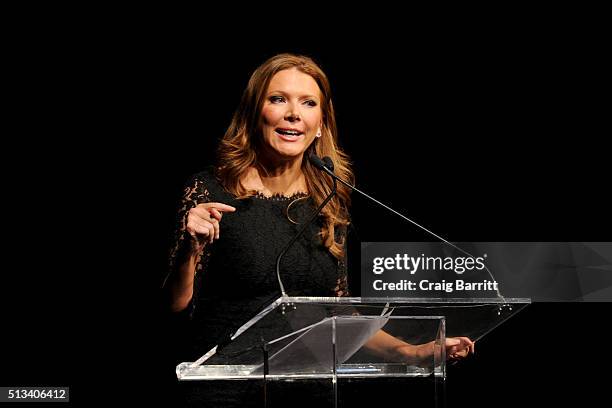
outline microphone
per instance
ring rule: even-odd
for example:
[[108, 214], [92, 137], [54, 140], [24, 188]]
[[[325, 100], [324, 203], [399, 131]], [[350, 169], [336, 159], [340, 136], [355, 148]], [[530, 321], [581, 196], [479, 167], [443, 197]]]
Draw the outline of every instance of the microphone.
[[326, 156], [324, 158], [323, 156], [323, 161], [328, 169], [333, 173], [334, 169], [334, 165], [332, 160], [330, 157]]
[[439, 236], [405, 216], [379, 201], [340, 178], [335, 174], [332, 160], [327, 156], [322, 159], [313, 154], [309, 158], [310, 160], [316, 167], [330, 175], [334, 181], [337, 181], [354, 191], [362, 195], [381, 206], [410, 222], [442, 241], [450, 245], [463, 252], [465, 252]]
[[326, 156], [322, 159], [315, 155], [316, 154], [311, 154], [309, 157], [310, 162], [314, 165], [319, 169], [328, 173], [334, 178], [337, 176], [333, 173], [334, 169], [333, 161], [330, 157]]
[[[473, 255], [436, 234], [395, 210], [374, 198], [338, 177], [333, 170], [333, 163], [329, 157], [319, 158], [313, 154], [310, 157], [311, 162], [318, 168], [331, 176], [334, 181], [334, 193], [336, 188], [336, 180], [353, 191], [354, 191], [362, 195], [370, 200], [392, 212], [438, 239], [466, 255], [473, 257]], [[485, 266], [486, 270], [493, 281], [496, 282], [490, 270]], [[505, 301], [505, 299], [497, 289], [497, 295]]]
[[[336, 194], [337, 186], [336, 178], [332, 178], [333, 182], [333, 187], [331, 191], [324, 200], [314, 212], [309, 220], [303, 224], [294, 237], [290, 240], [279, 254], [276, 260], [276, 274], [282, 296], [287, 297], [285, 289], [280, 276], [280, 263], [282, 258], [285, 254], [295, 242], [303, 233], [308, 226], [314, 221], [319, 214], [321, 210], [331, 199]], [[310, 162], [318, 168], [335, 177], [333, 170], [334, 167], [331, 158], [325, 157], [322, 159], [312, 153], [309, 157]]]

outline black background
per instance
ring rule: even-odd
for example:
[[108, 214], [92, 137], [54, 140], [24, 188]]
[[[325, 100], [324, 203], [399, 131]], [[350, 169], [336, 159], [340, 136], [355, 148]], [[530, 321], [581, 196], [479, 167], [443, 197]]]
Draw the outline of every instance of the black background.
[[[319, 62], [331, 81], [342, 146], [353, 159], [358, 186], [450, 241], [610, 241], [609, 200], [605, 197], [610, 157], [603, 138], [609, 134], [604, 108], [606, 61], [602, 52], [599, 26], [582, 20], [580, 26], [541, 16], [534, 21], [501, 21], [420, 29], [362, 27], [355, 33], [340, 30], [323, 36], [289, 35], [281, 28], [263, 26], [230, 38], [226, 29], [199, 30], [198, 25], [182, 24], [97, 22], [92, 30], [88, 18], [72, 24], [23, 25], [9, 35], [11, 102], [10, 144], [4, 150], [3, 170], [8, 199], [2, 292], [3, 337], [0, 385], [69, 385], [75, 403], [119, 398], [146, 401], [163, 400], [174, 373], [169, 349], [173, 337], [160, 309], [157, 288], [163, 278], [177, 201], [188, 176], [212, 163], [215, 148], [229, 121], [252, 70], [277, 52], [305, 53]], [[603, 329], [608, 318], [609, 304], [534, 304], [479, 342], [476, 356], [449, 369], [448, 406], [567, 402], [605, 399], [604, 374], [611, 363]], [[356, 196], [352, 213], [361, 241], [427, 240], [429, 236]], [[350, 276], [354, 295], [358, 295], [359, 272], [355, 265]]]

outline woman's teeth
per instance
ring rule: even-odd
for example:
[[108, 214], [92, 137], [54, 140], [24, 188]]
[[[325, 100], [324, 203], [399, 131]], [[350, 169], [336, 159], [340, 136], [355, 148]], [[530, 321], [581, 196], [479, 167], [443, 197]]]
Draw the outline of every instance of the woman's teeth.
[[285, 135], [294, 136], [298, 136], [302, 133], [301, 132], [292, 130], [285, 130], [277, 129], [276, 131], [281, 134]]
[[283, 139], [287, 141], [293, 141], [298, 140], [298, 139], [302, 134], [302, 132], [291, 130], [276, 129], [275, 132]]

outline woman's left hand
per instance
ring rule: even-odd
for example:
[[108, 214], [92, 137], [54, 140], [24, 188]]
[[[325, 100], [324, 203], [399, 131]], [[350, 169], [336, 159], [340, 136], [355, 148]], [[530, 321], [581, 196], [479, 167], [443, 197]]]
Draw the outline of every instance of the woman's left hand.
[[[441, 358], [441, 349], [434, 340], [425, 344], [413, 345], [405, 343], [395, 347], [395, 353], [389, 358], [402, 361], [419, 366], [430, 366], [437, 359]], [[474, 353], [474, 342], [466, 337], [448, 337], [445, 343], [445, 351], [447, 360], [456, 360], [464, 358]]]
[[466, 337], [451, 337], [446, 339], [446, 354], [448, 359], [459, 359], [467, 357], [470, 354], [474, 354], [475, 348], [475, 343]]

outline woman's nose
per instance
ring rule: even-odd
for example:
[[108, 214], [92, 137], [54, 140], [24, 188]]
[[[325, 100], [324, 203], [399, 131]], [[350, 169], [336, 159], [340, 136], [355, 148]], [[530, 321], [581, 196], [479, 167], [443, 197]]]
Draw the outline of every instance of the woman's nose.
[[291, 122], [298, 121], [300, 120], [300, 116], [299, 113], [294, 107], [290, 106], [285, 115], [285, 118], [286, 120]]

